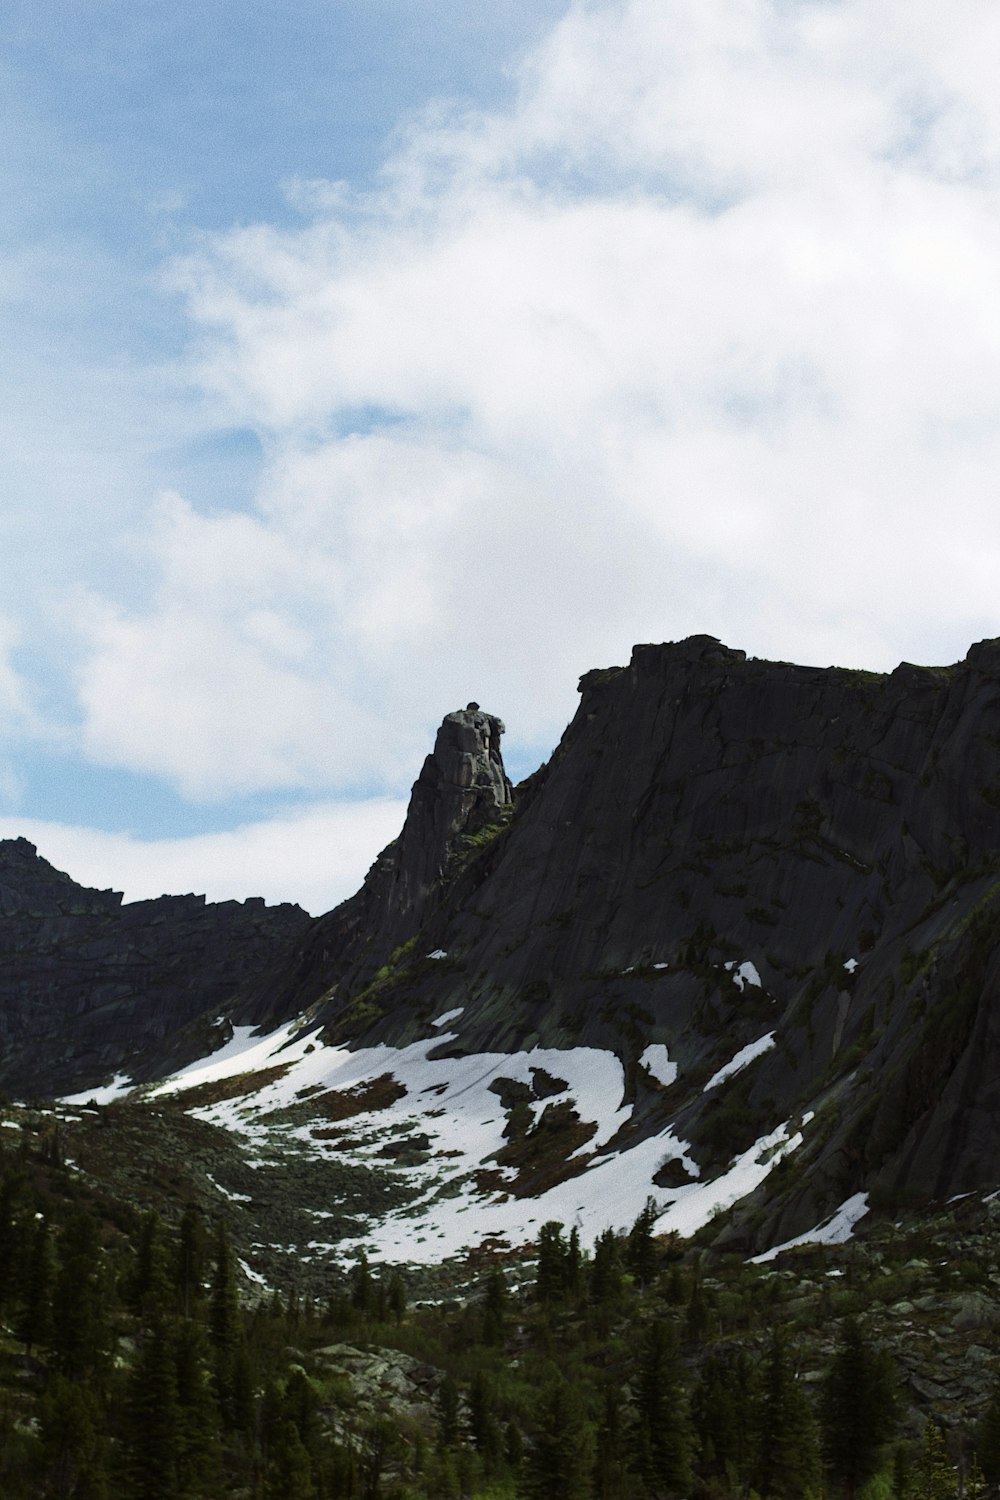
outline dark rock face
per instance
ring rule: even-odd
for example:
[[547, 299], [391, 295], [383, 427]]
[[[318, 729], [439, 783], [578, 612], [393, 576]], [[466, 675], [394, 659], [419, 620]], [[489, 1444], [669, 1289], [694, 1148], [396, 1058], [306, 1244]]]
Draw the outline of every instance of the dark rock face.
[[513, 811], [513, 792], [503, 764], [500, 740], [506, 729], [499, 718], [481, 711], [474, 703], [445, 717], [412, 791], [403, 831], [378, 857], [358, 893], [312, 925], [288, 964], [282, 958], [245, 997], [240, 1015], [264, 1023], [293, 1014], [338, 989], [349, 978], [355, 990], [367, 983], [371, 976], [398, 948], [412, 941], [421, 930], [428, 908], [439, 901], [457, 857]]
[[[867, 1190], [886, 1203], [933, 1200], [1000, 1184], [1000, 642], [980, 642], [959, 665], [934, 670], [904, 664], [888, 675], [751, 660], [704, 635], [676, 644], [635, 647], [629, 665], [586, 674], [579, 709], [551, 761], [512, 794], [498, 749], [502, 724], [473, 705], [446, 718], [413, 791], [403, 833], [378, 858], [359, 893], [322, 919], [282, 918], [281, 942], [260, 934], [253, 961], [223, 969], [221, 954], [239, 926], [235, 913], [202, 932], [188, 906], [149, 902], [146, 918], [108, 893], [82, 892], [32, 856], [15, 880], [0, 863], [0, 908], [15, 940], [4, 949], [8, 1076], [27, 1077], [42, 1034], [35, 1016], [82, 1017], [79, 1035], [112, 1067], [124, 1067], [157, 1028], [159, 984], [169, 1016], [193, 1016], [227, 992], [234, 1018], [266, 1024], [313, 1008], [337, 1040], [411, 1042], [442, 1012], [461, 1006], [460, 1051], [511, 1051], [536, 1044], [612, 1048], [622, 1059], [634, 1108], [630, 1139], [671, 1126], [708, 1180], [781, 1123], [804, 1142], [722, 1231], [737, 1249], [763, 1249], [817, 1224], [853, 1193]], [[665, 1044], [679, 1076], [665, 1084], [645, 1055], [650, 1044]], [[749, 1064], [710, 1088], [715, 1075], [751, 1044], [763, 1043]], [[138, 920], [144, 939], [119, 948], [104, 942]], [[218, 982], [205, 999], [208, 955]]]
[[[139, 1077], [165, 1068], [184, 1051], [183, 1029], [210, 1010], [214, 1015], [311, 921], [307, 913], [295, 906], [266, 907], [262, 900], [213, 904], [193, 895], [123, 904], [120, 893], [83, 888], [39, 857], [32, 843], [19, 839], [0, 842], [0, 1086], [12, 1093], [40, 1097], [98, 1085], [118, 1070]], [[188, 1048], [203, 1052], [206, 1046], [192, 1037]]]
[[[1000, 976], [1000, 642], [981, 642], [959, 666], [936, 670], [903, 665], [889, 676], [748, 660], [708, 636], [669, 645], [636, 647], [629, 665], [584, 676], [580, 708], [550, 764], [518, 789], [515, 814], [476, 842], [438, 810], [464, 781], [422, 773], [401, 840], [383, 855], [361, 893], [317, 925], [325, 952], [285, 1002], [319, 998], [336, 1035], [406, 1041], [436, 1012], [462, 1004], [462, 1051], [587, 1043], [616, 1049], [626, 1062], [641, 1129], [660, 1129], [669, 1118], [709, 1173], [778, 1124], [813, 1109], [818, 1116], [749, 1242], [770, 1242], [813, 1225], [853, 1191], [873, 1188], [887, 1198], [942, 1196], [1000, 1183], [1000, 1008], [994, 999]], [[724, 1089], [703, 1086], [739, 1049], [773, 1031], [775, 1044]], [[650, 1042], [664, 1042], [681, 1069], [678, 1083], [665, 1090], [640, 1062]]]

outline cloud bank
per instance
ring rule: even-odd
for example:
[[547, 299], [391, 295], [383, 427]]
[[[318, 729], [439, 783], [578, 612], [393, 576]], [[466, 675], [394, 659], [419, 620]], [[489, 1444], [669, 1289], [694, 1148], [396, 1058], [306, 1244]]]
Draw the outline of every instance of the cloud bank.
[[0, 816], [0, 838], [27, 837], [47, 861], [90, 888], [123, 890], [126, 901], [152, 899], [165, 892], [204, 894], [210, 902], [263, 896], [268, 903], [294, 902], [317, 916], [352, 894], [360, 885], [376, 852], [398, 835], [405, 813], [405, 802], [387, 798], [344, 804], [319, 805], [287, 816], [239, 827], [227, 832], [173, 839], [146, 840], [40, 820]]
[[606, 0], [575, 6], [524, 63], [516, 105], [505, 113], [455, 115], [440, 107], [409, 125], [374, 191], [356, 195], [343, 185], [298, 184], [305, 222], [293, 231], [261, 224], [213, 236], [169, 273], [192, 322], [191, 374], [230, 424], [258, 432], [267, 456], [262, 483], [245, 510], [209, 513], [165, 496], [143, 544], [158, 585], [147, 608], [92, 599], [78, 683], [90, 756], [165, 777], [191, 798], [290, 786], [338, 791], [411, 779], [440, 714], [473, 696], [506, 717], [523, 745], [550, 746], [571, 711], [576, 674], [623, 657], [632, 642], [707, 630], [757, 654], [890, 668], [899, 658], [954, 659], [975, 636], [995, 632], [1000, 454], [1000, 108], [987, 58], [997, 56], [1000, 14], [983, 0], [958, 0], [957, 10], [880, 0]]
[[[8, 817], [2, 825], [90, 884], [123, 885], [131, 899], [168, 889], [298, 900], [320, 911], [357, 886], [374, 852], [398, 830], [408, 787], [444, 713], [474, 698], [509, 724], [506, 752], [520, 775], [550, 749], [574, 709], [578, 673], [625, 660], [632, 643], [708, 631], [756, 655], [872, 667], [960, 658], [971, 640], [999, 633], [996, 582], [1000, 553], [1000, 100], [994, 82], [1000, 13], [988, 0], [774, 0], [578, 0], [522, 61], [512, 104], [486, 112], [437, 104], [402, 124], [380, 174], [368, 187], [303, 179], [286, 185], [298, 215], [206, 235], [162, 270], [164, 323], [176, 308], [188, 341], [183, 359], [156, 367], [127, 339], [119, 383], [90, 365], [91, 326], [70, 329], [80, 368], [57, 403], [48, 397], [49, 351], [16, 336], [52, 276], [48, 259], [3, 259], [0, 298], [19, 358], [8, 382], [7, 423], [32, 462], [11, 470], [11, 494], [32, 496], [2, 518], [7, 595], [0, 627], [0, 793], [17, 805], [20, 748], [39, 741], [125, 773], [145, 773], [193, 804], [296, 796], [302, 809], [220, 835], [152, 842]], [[170, 490], [148, 505], [136, 452], [154, 452], [156, 473], [214, 428], [220, 489], [186, 487], [181, 458]], [[143, 303], [131, 280], [120, 278], [121, 324]], [[70, 315], [57, 296], [50, 307], [53, 329]]]

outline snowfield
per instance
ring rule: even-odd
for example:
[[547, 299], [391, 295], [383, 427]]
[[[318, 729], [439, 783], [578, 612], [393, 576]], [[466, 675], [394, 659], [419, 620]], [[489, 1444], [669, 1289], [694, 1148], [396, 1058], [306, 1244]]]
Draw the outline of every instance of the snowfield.
[[[459, 1008], [436, 1017], [432, 1035], [403, 1047], [378, 1045], [359, 1049], [325, 1045], [317, 1029], [291, 1022], [264, 1036], [238, 1026], [225, 1046], [137, 1096], [159, 1099], [200, 1091], [191, 1102], [191, 1115], [228, 1130], [242, 1143], [248, 1166], [274, 1165], [291, 1156], [358, 1166], [393, 1175], [412, 1195], [405, 1205], [368, 1224], [366, 1232], [350, 1240], [312, 1240], [304, 1258], [353, 1257], [363, 1248], [372, 1259], [432, 1263], [485, 1242], [513, 1246], [532, 1241], [548, 1219], [576, 1228], [586, 1244], [607, 1228], [628, 1228], [651, 1196], [659, 1211], [657, 1231], [690, 1234], [758, 1186], [781, 1158], [801, 1144], [802, 1133], [788, 1120], [760, 1138], [713, 1181], [702, 1181], [700, 1166], [670, 1127], [640, 1141], [630, 1134], [634, 1107], [625, 1099], [625, 1071], [614, 1052], [588, 1047], [438, 1057], [459, 1034], [442, 1028], [462, 1014]], [[497, 1092], [510, 1084], [531, 1086], [540, 1071], [546, 1096], [528, 1102], [532, 1126], [550, 1109], [589, 1129], [588, 1138], [561, 1157], [572, 1174], [535, 1196], [513, 1196], [517, 1167], [497, 1164], [495, 1157], [507, 1144], [508, 1115]], [[677, 1066], [662, 1043], [646, 1047], [640, 1062], [666, 1088], [677, 1080]], [[709, 1084], [716, 1087], [774, 1043], [773, 1032], [741, 1051]], [[661, 1188], [654, 1180], [666, 1163], [677, 1162], [689, 1181]], [[320, 1227], [339, 1207], [337, 1202], [304, 1204]], [[217, 1102], [204, 1102], [204, 1086], [220, 1085]]]

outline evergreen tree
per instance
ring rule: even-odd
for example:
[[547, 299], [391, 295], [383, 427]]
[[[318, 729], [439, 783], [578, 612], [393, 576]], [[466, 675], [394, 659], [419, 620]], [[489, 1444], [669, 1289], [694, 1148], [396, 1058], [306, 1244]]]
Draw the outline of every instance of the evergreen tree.
[[683, 1493], [691, 1482], [690, 1458], [691, 1438], [676, 1332], [672, 1324], [659, 1319], [644, 1328], [640, 1342], [638, 1376], [636, 1387], [637, 1466], [652, 1495]]
[[923, 1443], [914, 1474], [913, 1493], [917, 1500], [953, 1500], [958, 1488], [955, 1472], [950, 1463], [946, 1446], [942, 1433], [932, 1419], [928, 1418], [925, 1424]]
[[225, 1223], [220, 1222], [216, 1237], [214, 1270], [211, 1278], [208, 1330], [211, 1344], [216, 1394], [224, 1420], [231, 1426], [235, 1424], [235, 1371], [238, 1352], [242, 1343], [242, 1331], [232, 1255]]
[[53, 1327], [52, 1293], [56, 1275], [55, 1258], [48, 1223], [41, 1215], [37, 1215], [28, 1236], [26, 1262], [19, 1268], [20, 1296], [14, 1327], [17, 1337], [25, 1343], [29, 1353], [38, 1346], [48, 1346]]
[[72, 1215], [63, 1229], [59, 1242], [59, 1267], [53, 1288], [52, 1307], [53, 1316], [52, 1345], [61, 1370], [70, 1376], [81, 1377], [94, 1371], [105, 1355], [108, 1336], [103, 1303], [100, 1250], [97, 1221], [89, 1213], [79, 1212]]
[[180, 1230], [174, 1261], [173, 1278], [181, 1311], [186, 1318], [192, 1316], [201, 1297], [205, 1270], [205, 1231], [201, 1214], [196, 1205], [188, 1204], [181, 1219]]
[[896, 1406], [894, 1372], [889, 1358], [866, 1341], [855, 1319], [847, 1319], [843, 1325], [840, 1341], [824, 1383], [822, 1395], [823, 1450], [828, 1470], [849, 1500], [879, 1469], [884, 1448], [894, 1432]]
[[50, 1380], [39, 1404], [38, 1418], [43, 1462], [46, 1472], [45, 1493], [57, 1496], [72, 1496], [74, 1500], [104, 1500], [108, 1493], [107, 1446], [102, 1412], [95, 1393], [91, 1387], [56, 1374]]
[[701, 1464], [724, 1475], [733, 1487], [744, 1487], [755, 1458], [755, 1423], [757, 1396], [756, 1371], [745, 1351], [714, 1355], [705, 1362], [692, 1395], [691, 1410]]
[[129, 1290], [130, 1301], [137, 1312], [147, 1318], [154, 1318], [165, 1312], [171, 1295], [167, 1253], [162, 1234], [162, 1222], [158, 1214], [152, 1211], [143, 1216], [136, 1256], [136, 1262]]
[[285, 1420], [273, 1449], [266, 1490], [267, 1500], [315, 1500], [316, 1491], [313, 1481], [312, 1461], [293, 1420]]
[[401, 1324], [406, 1310], [407, 1302], [406, 1287], [398, 1271], [393, 1273], [389, 1281], [387, 1295], [387, 1302], [388, 1310], [397, 1326]]
[[177, 1500], [179, 1492], [177, 1466], [181, 1422], [174, 1353], [165, 1323], [161, 1319], [148, 1330], [137, 1349], [129, 1383], [126, 1404], [126, 1422], [123, 1445], [130, 1500]]
[[593, 1432], [586, 1420], [576, 1389], [562, 1375], [553, 1375], [540, 1392], [533, 1442], [524, 1457], [519, 1480], [519, 1494], [526, 1500], [590, 1500], [593, 1451]]
[[615, 1385], [608, 1382], [604, 1390], [603, 1410], [596, 1434], [594, 1474], [594, 1500], [622, 1500], [627, 1493], [626, 1437], [621, 1390]]
[[176, 1459], [178, 1488], [181, 1496], [203, 1497], [217, 1494], [221, 1484], [221, 1447], [219, 1437], [219, 1411], [209, 1365], [207, 1344], [202, 1330], [194, 1321], [184, 1320], [177, 1325], [172, 1335], [177, 1411]]
[[591, 1301], [599, 1306], [615, 1301], [620, 1292], [622, 1275], [618, 1238], [613, 1230], [609, 1229], [597, 1237], [590, 1267], [589, 1290]]
[[795, 1379], [783, 1340], [776, 1335], [771, 1342], [764, 1363], [758, 1412], [758, 1447], [752, 1484], [763, 1500], [797, 1500], [819, 1489], [820, 1461], [816, 1422], [807, 1398]]
[[375, 1299], [375, 1287], [367, 1256], [362, 1250], [351, 1277], [350, 1301], [353, 1308], [363, 1318], [369, 1317], [373, 1311]]
[[497, 1346], [503, 1343], [506, 1325], [508, 1297], [506, 1283], [500, 1270], [493, 1270], [487, 1280], [483, 1304], [482, 1338], [484, 1343], [490, 1346]]
[[994, 1379], [989, 1401], [976, 1429], [976, 1451], [984, 1477], [992, 1485], [1000, 1484], [1000, 1372]]
[[641, 1286], [647, 1286], [654, 1278], [656, 1273], [657, 1253], [653, 1230], [660, 1213], [653, 1197], [649, 1197], [632, 1226], [626, 1242], [625, 1259], [628, 1270], [634, 1275]]
[[488, 1473], [498, 1465], [502, 1455], [503, 1444], [501, 1431], [495, 1415], [496, 1405], [496, 1393], [493, 1382], [481, 1369], [474, 1376], [469, 1388], [467, 1398], [469, 1431], [474, 1447], [481, 1457]]
[[548, 1221], [541, 1228], [537, 1243], [537, 1259], [535, 1289], [536, 1298], [543, 1303], [550, 1303], [561, 1299], [567, 1288], [567, 1247], [564, 1236], [564, 1226], [558, 1221]]
[[447, 1374], [442, 1381], [437, 1393], [436, 1404], [438, 1432], [438, 1443], [441, 1448], [450, 1448], [457, 1444], [459, 1437], [459, 1391], [454, 1379]]

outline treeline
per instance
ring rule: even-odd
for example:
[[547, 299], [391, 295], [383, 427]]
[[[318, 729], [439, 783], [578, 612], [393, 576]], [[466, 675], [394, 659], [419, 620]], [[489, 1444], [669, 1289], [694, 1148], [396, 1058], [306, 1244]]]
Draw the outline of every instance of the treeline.
[[[291, 1292], [263, 1294], [254, 1304], [238, 1296], [239, 1272], [224, 1223], [207, 1223], [193, 1205], [170, 1230], [155, 1216], [88, 1195], [52, 1152], [6, 1154], [0, 1184], [0, 1495], [9, 1500], [451, 1500], [654, 1500], [664, 1497], [881, 1500], [941, 1500], [978, 1495], [1000, 1480], [1000, 1398], [987, 1403], [961, 1456], [950, 1451], [932, 1413], [921, 1437], [906, 1434], [895, 1362], [865, 1331], [864, 1318], [835, 1315], [819, 1366], [815, 1328], [809, 1341], [770, 1301], [765, 1279], [749, 1274], [711, 1285], [676, 1247], [655, 1239], [651, 1208], [626, 1233], [602, 1235], [591, 1253], [558, 1223], [542, 1226], [531, 1273], [517, 1287], [504, 1265], [486, 1266], [459, 1302], [413, 1307], [403, 1273], [358, 1261], [318, 1302]], [[383, 1353], [388, 1367], [423, 1369], [429, 1394], [423, 1407], [398, 1395], [399, 1383], [362, 1400], [328, 1347], [346, 1343]]]

